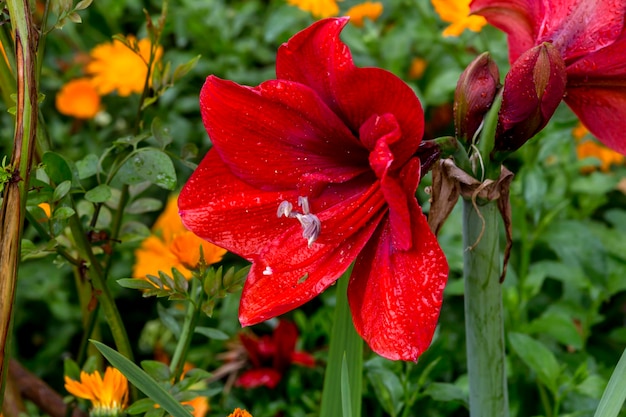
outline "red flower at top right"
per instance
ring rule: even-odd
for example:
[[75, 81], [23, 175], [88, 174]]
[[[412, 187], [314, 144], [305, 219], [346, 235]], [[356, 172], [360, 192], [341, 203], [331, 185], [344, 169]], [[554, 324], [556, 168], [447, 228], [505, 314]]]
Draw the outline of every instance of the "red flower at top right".
[[626, 73], [626, 0], [472, 0], [470, 7], [471, 13], [484, 16], [489, 23], [507, 33], [509, 46], [509, 59], [512, 64], [526, 51], [545, 42], [551, 43], [559, 52], [566, 66], [567, 80], [564, 100], [590, 131], [606, 145], [622, 154], [626, 154]]

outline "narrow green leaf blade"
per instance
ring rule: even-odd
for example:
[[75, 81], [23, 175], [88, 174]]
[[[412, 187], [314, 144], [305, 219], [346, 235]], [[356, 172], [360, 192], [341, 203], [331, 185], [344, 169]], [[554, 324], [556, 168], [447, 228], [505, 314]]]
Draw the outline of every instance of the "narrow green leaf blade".
[[594, 417], [617, 417], [626, 399], [626, 349], [622, 355], [610, 378], [607, 386], [603, 394], [595, 414]]
[[150, 376], [134, 363], [113, 349], [95, 340], [90, 341], [102, 354], [110, 363], [126, 376], [128, 380], [146, 395], [153, 400], [174, 417], [191, 417], [191, 414], [163, 388], [154, 381]]

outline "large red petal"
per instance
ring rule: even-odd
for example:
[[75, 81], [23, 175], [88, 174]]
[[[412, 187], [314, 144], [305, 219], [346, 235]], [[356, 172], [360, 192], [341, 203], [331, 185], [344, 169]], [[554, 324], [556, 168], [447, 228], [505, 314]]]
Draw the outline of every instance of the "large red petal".
[[626, 56], [623, 54], [626, 49], [626, 25], [619, 38], [612, 44], [595, 52], [582, 57], [569, 65], [567, 68], [569, 85], [581, 85], [606, 82], [614, 82], [616, 78], [623, 82], [626, 78]]
[[276, 387], [282, 378], [282, 375], [274, 369], [270, 368], [259, 368], [257, 369], [253, 369], [243, 372], [236, 381], [236, 385], [247, 389], [256, 388], [261, 386], [265, 386], [271, 389]]
[[390, 224], [386, 222], [379, 228], [357, 260], [353, 270], [348, 289], [348, 295], [354, 323], [357, 331], [374, 351], [384, 357], [395, 360], [416, 360], [430, 345], [437, 323], [448, 273], [448, 266], [444, 255], [428, 226], [426, 218], [418, 208], [413, 207], [413, 244], [409, 251], [398, 250], [394, 247]]
[[322, 226], [318, 240], [309, 246], [301, 234], [288, 231], [278, 238], [270, 242], [259, 255], [248, 274], [241, 300], [239, 314], [240, 322], [245, 326], [254, 324], [282, 314], [300, 306], [322, 292], [336, 280], [351, 264], [370, 238], [385, 212], [385, 202], [377, 182], [367, 192], [317, 213]]
[[626, 130], [626, 82], [622, 81], [611, 86], [609, 79], [606, 86], [596, 86], [568, 88], [567, 95], [564, 100], [578, 116], [584, 125], [600, 140], [606, 145], [616, 151], [626, 155], [626, 138], [623, 134]]
[[273, 334], [273, 341], [275, 348], [275, 354], [273, 360], [273, 368], [282, 373], [288, 368], [292, 361], [292, 355], [294, 351], [298, 336], [298, 332], [294, 323], [285, 320], [281, 320], [278, 325]]
[[358, 68], [354, 65], [349, 48], [339, 39], [340, 32], [349, 20], [345, 18], [321, 20], [296, 35], [280, 48], [277, 57], [277, 77], [308, 85], [319, 94], [331, 109], [344, 120], [353, 132], [358, 132], [362, 124], [375, 115], [392, 114], [396, 119], [402, 133], [402, 139], [394, 144], [392, 149], [395, 155], [396, 163], [400, 165], [411, 157], [419, 145], [423, 135], [423, 113], [420, 102], [409, 86], [390, 72], [376, 68]]
[[367, 152], [341, 120], [331, 111], [315, 92], [305, 85], [281, 80], [268, 81], [255, 88], [244, 87], [232, 82], [209, 76], [200, 94], [201, 112], [206, 129], [216, 149], [233, 174], [242, 180], [258, 188], [271, 190], [294, 189], [299, 185], [305, 175], [316, 173], [320, 180], [328, 182], [343, 182], [367, 170]]
[[470, 9], [471, 13], [482, 15], [487, 19], [489, 23], [507, 33], [509, 42], [509, 58], [511, 63], [515, 62], [522, 53], [536, 45], [539, 28], [544, 14], [544, 5], [542, 0], [473, 0], [470, 5]]
[[253, 255], [259, 253], [265, 245], [290, 229], [299, 230], [293, 219], [278, 218], [276, 213], [279, 205], [283, 200], [294, 201], [298, 198], [297, 191], [283, 192], [262, 191], [252, 187], [235, 177], [225, 165], [216, 151], [212, 148], [201, 162], [181, 191], [178, 202], [180, 215], [185, 226], [199, 236], [248, 259], [252, 259]]
[[579, 56], [583, 56], [603, 48], [611, 44], [618, 38], [624, 26], [624, 17], [626, 13], [626, 0], [550, 0], [544, 2], [545, 14], [538, 38], [539, 42], [547, 41], [552, 42], [561, 53], [567, 64]]

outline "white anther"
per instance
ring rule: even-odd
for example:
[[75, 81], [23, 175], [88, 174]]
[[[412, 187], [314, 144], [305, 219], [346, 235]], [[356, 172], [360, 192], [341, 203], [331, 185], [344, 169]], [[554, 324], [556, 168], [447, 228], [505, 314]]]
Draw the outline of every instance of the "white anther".
[[293, 207], [292, 204], [287, 201], [282, 201], [279, 205], [277, 212], [277, 217], [279, 218], [283, 216], [287, 217], [291, 217]]

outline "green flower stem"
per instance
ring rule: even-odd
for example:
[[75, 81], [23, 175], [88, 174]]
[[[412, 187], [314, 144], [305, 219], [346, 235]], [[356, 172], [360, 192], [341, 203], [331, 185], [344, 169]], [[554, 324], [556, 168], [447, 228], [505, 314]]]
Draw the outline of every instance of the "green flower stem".
[[[361, 413], [362, 398], [363, 352], [363, 341], [354, 328], [347, 297], [347, 288], [351, 271], [351, 267], [338, 281], [336, 292], [336, 304], [335, 317], [331, 335], [328, 361], [325, 375], [320, 417], [350, 417], [343, 413], [342, 398], [342, 392], [349, 392], [352, 417], [359, 417]], [[342, 368], [344, 359], [347, 366], [347, 387], [342, 383]], [[343, 379], [346, 380], [345, 374]]]
[[32, 22], [28, 0], [7, 0], [6, 4], [8, 8], [15, 42], [16, 62], [17, 92], [14, 144], [11, 160], [13, 172], [12, 178], [5, 186], [2, 205], [0, 209], [0, 279], [0, 406], [2, 405], [8, 359], [13, 308], [17, 278], [18, 265], [20, 257], [20, 246], [33, 154], [35, 145], [38, 114], [38, 104], [37, 79], [35, 75], [37, 35]]
[[[203, 299], [203, 292], [199, 285], [200, 281], [196, 279], [191, 279], [192, 288], [190, 292], [192, 299], [187, 301], [187, 308], [180, 336], [170, 363], [170, 370], [172, 377], [175, 381], [179, 380], [184, 368], [185, 359], [187, 355], [195, 329], [199, 321]], [[194, 298], [198, 292], [200, 294], [195, 301]]]
[[114, 339], [115, 344], [119, 352], [128, 358], [132, 360], [133, 356], [129, 340], [120, 314], [106, 283], [103, 270], [98, 260], [91, 249], [91, 244], [87, 239], [82, 226], [76, 214], [69, 218], [69, 225], [78, 250], [82, 259], [86, 262], [89, 269], [89, 277], [93, 286], [95, 294], [101, 306]]
[[499, 281], [501, 269], [499, 245], [499, 214], [496, 201], [475, 204], [469, 200], [463, 200], [463, 210], [464, 278], [465, 282], [465, 314], [470, 400], [470, 417], [505, 417], [509, 416], [507, 385], [505, 363], [505, 349], [503, 325], [503, 315], [501, 285]]

